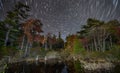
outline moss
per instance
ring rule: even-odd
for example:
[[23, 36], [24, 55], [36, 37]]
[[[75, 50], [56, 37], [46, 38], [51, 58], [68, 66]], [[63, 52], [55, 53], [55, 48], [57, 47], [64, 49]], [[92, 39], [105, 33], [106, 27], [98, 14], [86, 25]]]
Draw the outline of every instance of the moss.
[[75, 73], [84, 73], [84, 70], [82, 65], [78, 60], [74, 62]]

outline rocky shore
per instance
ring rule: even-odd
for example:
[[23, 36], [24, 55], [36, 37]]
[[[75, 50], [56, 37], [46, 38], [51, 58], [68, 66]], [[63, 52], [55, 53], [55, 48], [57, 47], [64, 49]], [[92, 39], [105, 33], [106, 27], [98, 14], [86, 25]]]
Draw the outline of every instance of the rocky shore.
[[84, 59], [77, 55], [78, 56], [73, 55], [69, 56], [67, 59], [66, 57], [67, 62], [72, 61], [70, 60], [74, 61], [78, 61], [82, 64], [81, 65], [85, 71], [95, 71], [104, 70], [108, 70], [108, 71], [113, 69], [114, 67], [115, 69], [116, 64], [120, 65], [120, 61], [119, 60], [113, 61], [109, 61], [105, 59], [97, 58], [98, 59], [88, 58], [84, 58]]
[[[118, 69], [116, 70], [116, 69], [117, 64], [118, 66], [117, 68], [120, 68], [120, 61], [108, 61], [104, 59], [99, 58], [95, 59], [91, 58], [82, 58], [78, 55], [71, 55], [67, 57], [64, 57], [64, 58], [59, 55], [61, 54], [55, 53], [53, 54], [49, 54], [43, 57], [37, 56], [33, 58], [25, 58], [21, 60], [17, 59], [19, 60], [15, 59], [17, 60], [14, 59], [15, 60], [10, 59], [12, 60], [9, 60], [8, 64], [12, 64], [10, 65], [14, 64], [12, 65], [19, 63], [19, 64], [23, 62], [29, 64], [37, 64], [41, 63], [54, 65], [62, 63], [66, 64], [66, 65], [69, 69], [68, 68], [69, 72], [70, 73], [71, 73], [75, 71], [75, 68], [72, 67], [74, 67], [76, 63], [75, 63], [76, 61], [80, 63], [77, 64], [81, 64], [79, 66], [81, 67], [77, 69], [83, 68], [82, 69], [85, 71], [82, 73], [95, 73], [101, 71], [99, 72], [103, 71], [103, 72], [104, 73], [104, 71], [111, 71], [109, 72], [111, 73], [113, 70], [113, 73], [114, 73], [115, 69], [117, 72], [118, 71], [117, 73], [118, 73], [120, 72], [119, 69]], [[1, 65], [0, 69], [1, 67], [3, 71], [6, 67], [7, 69], [7, 66], [5, 62], [6, 61], [0, 61], [5, 63], [4, 64], [3, 66], [1, 62], [1, 64], [0, 67]], [[75, 73], [77, 73], [76, 71]]]

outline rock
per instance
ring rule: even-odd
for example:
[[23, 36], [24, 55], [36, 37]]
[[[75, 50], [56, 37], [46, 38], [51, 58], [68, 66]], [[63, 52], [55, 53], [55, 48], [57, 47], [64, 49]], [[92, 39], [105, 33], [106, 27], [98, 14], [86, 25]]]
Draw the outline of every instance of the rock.
[[61, 60], [61, 58], [59, 53], [54, 51], [50, 51], [52, 52], [48, 52], [46, 55], [44, 59], [45, 63], [51, 63], [52, 64], [57, 62]]
[[52, 51], [50, 52], [49, 52], [46, 54], [46, 58], [49, 59], [56, 59], [54, 58], [60, 59], [60, 54], [58, 52]]
[[84, 63], [83, 67], [87, 70], [93, 70], [100, 69], [104, 69], [108, 70], [112, 68], [113, 67], [115, 66], [113, 64], [109, 62], [104, 62], [106, 63]]

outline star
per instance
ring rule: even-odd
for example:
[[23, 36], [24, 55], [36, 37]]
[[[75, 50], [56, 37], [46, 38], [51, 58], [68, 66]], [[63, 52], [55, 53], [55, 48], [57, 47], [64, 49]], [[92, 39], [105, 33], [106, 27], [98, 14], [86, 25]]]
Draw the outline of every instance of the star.
[[58, 32], [62, 32], [61, 33], [64, 39], [68, 34], [74, 34], [78, 31], [81, 30], [81, 25], [85, 25], [88, 18], [95, 18], [99, 20], [106, 21], [108, 21], [114, 19], [118, 19], [120, 22], [120, 1], [118, 0], [0, 0], [0, 18], [1, 20], [5, 18], [6, 12], [10, 10], [18, 1], [20, 1], [31, 7], [31, 9], [30, 13], [32, 18], [35, 18], [40, 19], [43, 24], [43, 30], [45, 34], [49, 33], [49, 32], [53, 34], [58, 34]]

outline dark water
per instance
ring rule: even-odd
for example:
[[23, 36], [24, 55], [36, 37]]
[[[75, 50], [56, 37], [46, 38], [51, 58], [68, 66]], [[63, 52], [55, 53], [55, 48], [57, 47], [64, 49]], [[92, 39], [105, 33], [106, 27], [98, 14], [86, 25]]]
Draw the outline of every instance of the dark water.
[[111, 70], [101, 69], [95, 70], [91, 71], [93, 70], [89, 71], [91, 70], [86, 70], [82, 67], [81, 63], [77, 62], [67, 61], [69, 62], [59, 62], [47, 64], [46, 62], [46, 64], [42, 62], [36, 63], [38, 64], [34, 63], [29, 63], [23, 62], [11, 64], [8, 65], [8, 68], [7, 68], [5, 73], [120, 73], [120, 64], [116, 64], [115, 67], [110, 69]]
[[[10, 64], [8, 66], [8, 69], [6, 69], [6, 73], [62, 73], [63, 69], [64, 69], [65, 65], [64, 63], [57, 63], [51, 64], [47, 64], [40, 62], [38, 64], [34, 63], [29, 63], [24, 62], [20, 63]], [[64, 73], [65, 73], [65, 72], [64, 71]]]

